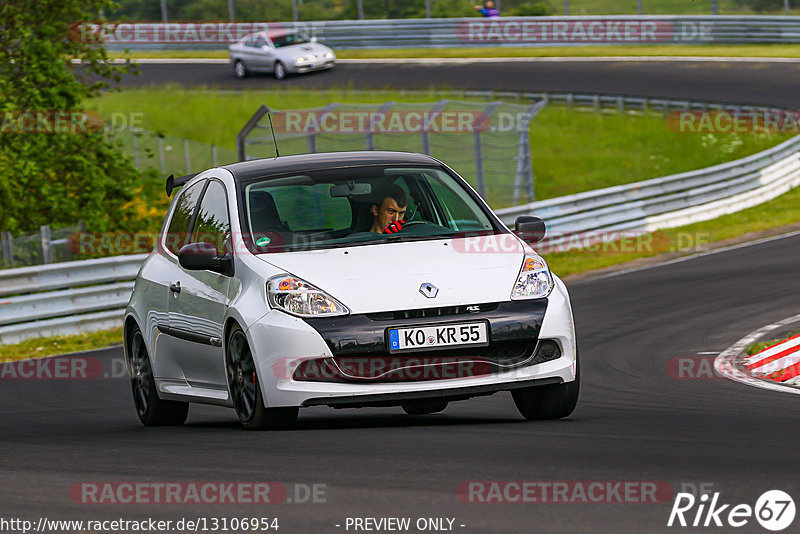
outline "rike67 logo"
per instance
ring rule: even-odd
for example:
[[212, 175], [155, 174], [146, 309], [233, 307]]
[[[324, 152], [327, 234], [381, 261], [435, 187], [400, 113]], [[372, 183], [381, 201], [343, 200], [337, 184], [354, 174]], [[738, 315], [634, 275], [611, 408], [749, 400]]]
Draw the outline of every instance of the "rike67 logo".
[[796, 512], [795, 504], [791, 496], [780, 490], [769, 490], [761, 495], [757, 500], [754, 506], [742, 503], [733, 505], [728, 503], [724, 505], [720, 498], [720, 493], [716, 492], [711, 495], [704, 493], [698, 497], [690, 493], [677, 493], [667, 524], [668, 527], [676, 526], [685, 527], [720, 527], [727, 526], [737, 528], [747, 525], [754, 519], [764, 528], [771, 531], [782, 531], [793, 523]]

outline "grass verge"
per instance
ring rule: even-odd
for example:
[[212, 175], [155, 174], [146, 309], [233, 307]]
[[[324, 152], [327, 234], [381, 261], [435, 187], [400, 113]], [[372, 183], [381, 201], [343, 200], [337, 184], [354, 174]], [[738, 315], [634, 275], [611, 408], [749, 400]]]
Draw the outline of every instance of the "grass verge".
[[[651, 56], [740, 57], [767, 57], [800, 58], [800, 47], [789, 45], [751, 44], [753, 45], [646, 45], [624, 46], [610, 45], [606, 46], [538, 47], [532, 46], [522, 47], [464, 47], [369, 49], [336, 50], [338, 59], [383, 59], [406, 58], [485, 58], [508, 57], [593, 57], [626, 56], [646, 57]], [[131, 51], [130, 57], [143, 59], [156, 58], [228, 58], [228, 52], [224, 48], [219, 50], [191, 50]], [[121, 51], [112, 51], [108, 54], [113, 58], [124, 57], [125, 53]]]
[[782, 342], [790, 338], [800, 334], [800, 329], [782, 338], [775, 339], [762, 341], [754, 343], [747, 347], [746, 352], [747, 356], [751, 356], [771, 346]]
[[123, 335], [121, 327], [113, 329], [73, 335], [36, 338], [28, 339], [16, 344], [0, 345], [0, 362], [4, 362], [57, 355], [96, 349], [121, 344]]

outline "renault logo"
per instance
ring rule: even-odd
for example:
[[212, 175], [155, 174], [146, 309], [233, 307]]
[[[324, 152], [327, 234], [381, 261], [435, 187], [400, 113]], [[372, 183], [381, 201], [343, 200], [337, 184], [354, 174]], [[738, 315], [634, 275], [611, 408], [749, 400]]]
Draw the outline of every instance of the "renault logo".
[[430, 298], [435, 298], [438, 293], [438, 288], [431, 283], [425, 282], [420, 286], [419, 290], [425, 297]]

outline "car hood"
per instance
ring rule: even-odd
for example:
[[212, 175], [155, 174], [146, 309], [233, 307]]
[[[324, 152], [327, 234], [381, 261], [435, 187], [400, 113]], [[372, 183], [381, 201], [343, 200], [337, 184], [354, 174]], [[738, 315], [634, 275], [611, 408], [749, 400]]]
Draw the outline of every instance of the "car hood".
[[275, 49], [276, 54], [283, 57], [294, 59], [301, 57], [313, 56], [320, 57], [331, 50], [330, 48], [319, 43], [311, 42], [297, 45], [292, 45]]
[[[315, 285], [344, 304], [354, 313], [365, 313], [505, 301], [509, 300], [512, 287], [521, 267], [524, 251], [522, 246], [510, 233], [502, 236], [492, 236], [358, 246], [344, 248], [257, 255], [259, 259]], [[435, 298], [428, 298], [419, 291], [423, 283], [433, 284], [439, 290]], [[502, 247], [493, 246], [499, 237], [510, 237]]]

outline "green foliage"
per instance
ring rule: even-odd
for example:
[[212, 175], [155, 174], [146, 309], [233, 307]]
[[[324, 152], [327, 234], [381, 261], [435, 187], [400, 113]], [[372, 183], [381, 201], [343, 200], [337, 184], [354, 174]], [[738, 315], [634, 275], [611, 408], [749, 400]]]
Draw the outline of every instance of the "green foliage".
[[505, 14], [513, 16], [546, 16], [555, 14], [552, 6], [548, 2], [539, 0], [526, 0], [522, 2], [515, 8]]
[[[784, 0], [737, 0], [737, 3], [741, 6], [749, 9], [755, 12], [775, 12], [784, 9]], [[790, 7], [794, 5], [796, 6], [795, 2], [790, 2]]]
[[[105, 136], [102, 129], [42, 134], [39, 127], [0, 132], [0, 191], [2, 198], [0, 229], [15, 232], [33, 231], [43, 224], [71, 225], [81, 218], [90, 229], [97, 231], [113, 229], [123, 224], [126, 216], [123, 206], [130, 200], [137, 173], [130, 163]], [[27, 112], [80, 112], [83, 101], [97, 95], [128, 70], [128, 66], [108, 64], [105, 48], [81, 40], [74, 24], [80, 21], [98, 20], [102, 10], [114, 7], [110, 0], [8, 0], [0, 5], [0, 108], [0, 116], [6, 121]], [[73, 65], [71, 58], [81, 60], [83, 65]]]
[[[291, 0], [234, 0], [234, 13], [236, 21], [291, 21], [293, 16]], [[228, 20], [227, 0], [168, 0], [168, 20]], [[358, 19], [357, 0], [297, 0], [298, 17], [300, 21], [319, 20]], [[364, 17], [370, 19], [421, 18], [426, 16], [425, 0], [363, 0]], [[110, 14], [112, 18], [124, 17], [130, 20], [161, 20], [160, 3], [154, 0], [123, 0], [118, 8]], [[473, 7], [477, 4], [482, 4], [484, 0], [431, 0], [431, 17], [437, 18], [481, 16]], [[544, 0], [502, 0], [503, 15], [548, 15], [554, 10]]]

